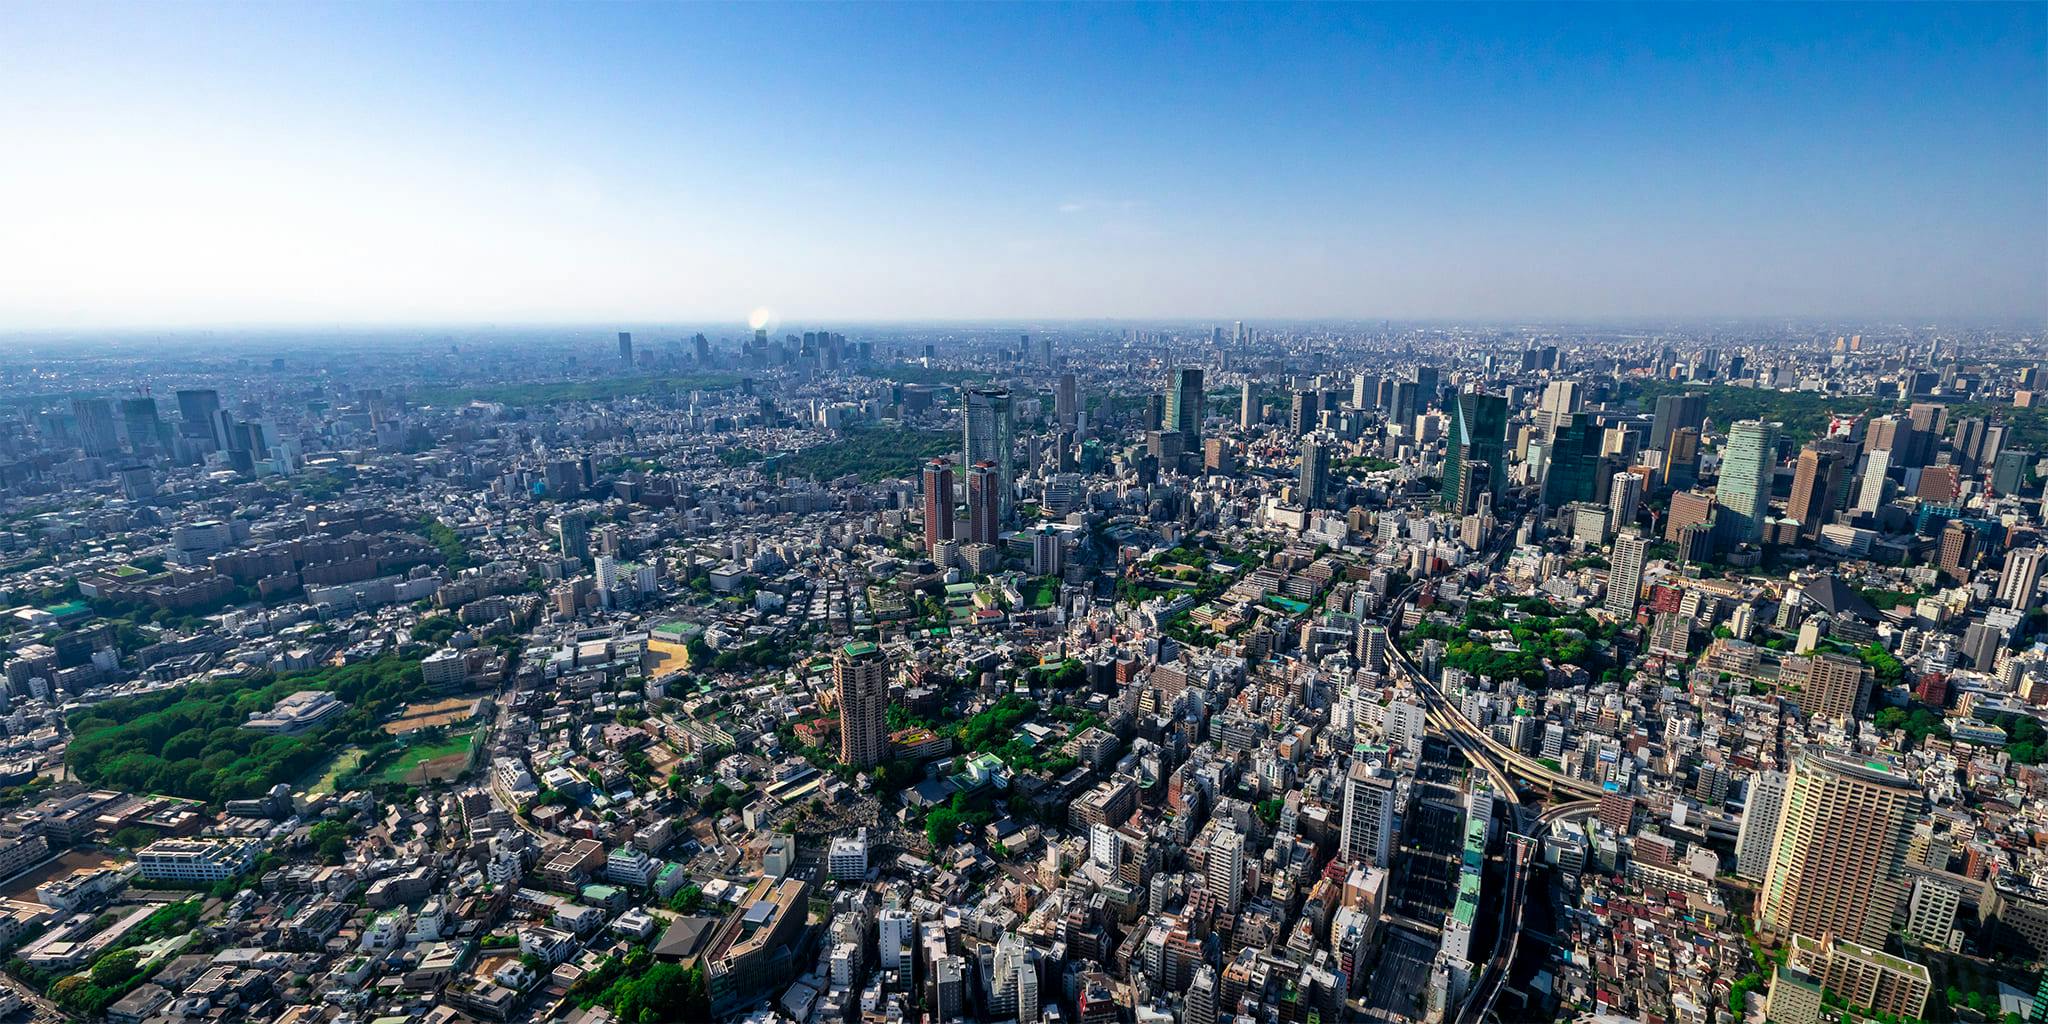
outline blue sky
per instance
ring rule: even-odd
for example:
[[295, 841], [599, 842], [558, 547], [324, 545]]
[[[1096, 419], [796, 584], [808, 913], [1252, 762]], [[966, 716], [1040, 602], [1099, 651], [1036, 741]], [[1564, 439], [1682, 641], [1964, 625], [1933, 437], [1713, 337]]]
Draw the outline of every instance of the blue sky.
[[767, 305], [791, 321], [1045, 317], [1648, 317], [1710, 315], [2048, 316], [2048, 5], [1476, 6], [331, 5], [0, 5], [0, 225], [0, 326], [730, 320]]

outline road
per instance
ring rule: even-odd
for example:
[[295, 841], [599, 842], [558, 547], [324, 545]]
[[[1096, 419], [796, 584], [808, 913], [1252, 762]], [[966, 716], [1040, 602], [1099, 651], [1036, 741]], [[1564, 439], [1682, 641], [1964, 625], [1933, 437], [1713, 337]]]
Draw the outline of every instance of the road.
[[[1603, 794], [1597, 783], [1565, 776], [1540, 762], [1500, 743], [1468, 720], [1436, 687], [1419, 672], [1397, 643], [1402, 610], [1422, 584], [1419, 580], [1407, 588], [1391, 605], [1387, 621], [1389, 662], [1407, 676], [1425, 700], [1425, 708], [1432, 724], [1447, 732], [1471, 755], [1479, 747], [1492, 757], [1473, 760], [1493, 777], [1504, 794], [1514, 792], [1511, 775], [1586, 799], [1597, 799]], [[1505, 553], [1505, 542], [1513, 536], [1504, 530], [1497, 532], [1492, 544], [1496, 559]]]
[[[1506, 841], [1506, 877], [1494, 950], [1470, 992], [1451, 1016], [1455, 1024], [1479, 1024], [1491, 1011], [1518, 951], [1528, 876], [1540, 847], [1540, 838], [1558, 818], [1592, 813], [1603, 790], [1596, 784], [1568, 777], [1497, 741], [1473, 724], [1409, 659], [1396, 643], [1403, 609], [1423, 583], [1419, 581], [1402, 592], [1391, 605], [1387, 619], [1389, 661], [1423, 697], [1426, 717], [1432, 728], [1448, 736], [1468, 761], [1490, 778], [1514, 832]], [[1522, 801], [1517, 777], [1582, 798], [1539, 812]], [[1495, 566], [1505, 556], [1511, 532], [1497, 531], [1489, 546]]]
[[1468, 1000], [1457, 1018], [1458, 1024], [1478, 1024], [1490, 1014], [1518, 953], [1528, 878], [1540, 849], [1540, 839], [1557, 820], [1589, 816], [1597, 810], [1598, 801], [1576, 801], [1551, 806], [1536, 818], [1537, 826], [1529, 842], [1520, 836], [1511, 836], [1507, 844], [1509, 898], [1503, 907], [1501, 932], [1496, 944], [1495, 954], [1481, 973]]
[[535, 826], [519, 813], [519, 805], [502, 786], [495, 768], [495, 760], [500, 754], [500, 732], [509, 715], [513, 713], [509, 706], [511, 702], [503, 698], [505, 691], [501, 690], [493, 693], [494, 716], [487, 734], [482, 758], [485, 762], [483, 769], [494, 804], [509, 813], [516, 826], [526, 832], [544, 847], [562, 839]]
[[0, 986], [17, 996], [24, 1002], [33, 1014], [33, 1020], [38, 1024], [64, 1022], [70, 1019], [67, 1014], [50, 1001], [42, 997], [27, 985], [4, 973], [0, 973]]

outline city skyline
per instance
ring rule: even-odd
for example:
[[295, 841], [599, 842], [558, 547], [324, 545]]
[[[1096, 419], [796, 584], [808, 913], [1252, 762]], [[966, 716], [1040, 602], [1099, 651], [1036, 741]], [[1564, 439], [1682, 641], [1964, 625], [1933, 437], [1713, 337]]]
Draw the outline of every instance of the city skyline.
[[24, 55], [0, 75], [14, 102], [0, 117], [20, 156], [0, 172], [0, 202], [20, 244], [0, 261], [0, 330], [742, 320], [759, 307], [802, 322], [1230, 319], [1583, 319], [1860, 316], [2039, 320], [2048, 310], [2048, 46], [2037, 6], [1152, 8], [1104, 7], [331, 7], [282, 9], [45, 5], [0, 14]]
[[154, 4], [89, 1], [0, 6], [0, 225], [0, 876], [0, 1023], [504, 1024], [2048, 1024], [2048, 4], [1896, 4]]

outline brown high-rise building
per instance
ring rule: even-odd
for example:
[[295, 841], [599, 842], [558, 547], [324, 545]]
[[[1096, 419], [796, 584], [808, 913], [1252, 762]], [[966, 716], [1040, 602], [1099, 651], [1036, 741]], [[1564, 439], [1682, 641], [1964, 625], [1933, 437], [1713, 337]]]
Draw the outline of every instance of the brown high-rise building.
[[1924, 501], [1945, 502], [1953, 501], [1960, 492], [1960, 473], [1958, 467], [1951, 465], [1926, 466], [1921, 472], [1916, 495]]
[[1923, 403], [1917, 402], [1910, 405], [1907, 416], [1917, 435], [1923, 435], [1930, 438], [1938, 436], [1946, 430], [1948, 406], [1943, 403], [1927, 402]]
[[1699, 431], [1692, 427], [1680, 427], [1673, 430], [1667, 442], [1662, 469], [1661, 488], [1668, 489], [1690, 487], [1697, 479], [1698, 461]]
[[834, 656], [833, 666], [840, 720], [841, 758], [844, 764], [858, 768], [870, 767], [882, 761], [887, 748], [888, 666], [878, 646], [869, 641], [845, 644]]
[[1960, 522], [1950, 522], [1944, 527], [1937, 554], [1937, 566], [1951, 579], [1961, 581], [1968, 575], [1970, 566], [1975, 562], [1977, 554], [1977, 531]]
[[1865, 667], [1859, 659], [1831, 653], [1822, 653], [1810, 656], [1786, 657], [1780, 678], [1781, 684], [1788, 689], [1796, 688], [1798, 692], [1793, 700], [1809, 718], [1827, 720], [1848, 718], [1861, 714], [1866, 707], [1868, 687]]
[[1204, 470], [1223, 475], [1234, 475], [1237, 470], [1236, 451], [1230, 439], [1219, 437], [1211, 437], [1204, 442]]
[[1897, 907], [1907, 889], [1902, 870], [1913, 824], [1924, 803], [1923, 791], [1912, 781], [1874, 764], [1810, 754], [1795, 764], [1758, 901], [1760, 927], [1782, 938], [1830, 935], [1881, 948]]
[[1816, 536], [1836, 505], [1835, 498], [1841, 475], [1841, 461], [1809, 444], [1801, 452], [1796, 462], [1793, 482], [1787, 509], [1787, 518], [1798, 521], [1800, 536], [1810, 539]]
[[992, 545], [997, 544], [1000, 525], [1000, 477], [998, 468], [993, 462], [980, 462], [969, 468], [967, 497], [968, 511], [968, 543]]
[[1890, 453], [1889, 466], [1894, 467], [1916, 465], [1914, 458], [1919, 446], [1913, 421], [1894, 415], [1875, 417], [1870, 421], [1865, 438], [1864, 449], [1865, 453], [1881, 451]]
[[942, 458], [934, 458], [923, 469], [923, 523], [925, 549], [928, 553], [934, 551], [940, 542], [954, 539], [954, 476], [951, 462]]
[[1665, 527], [1665, 540], [1677, 542], [1685, 527], [1707, 523], [1712, 515], [1714, 506], [1713, 497], [1703, 492], [1693, 491], [1681, 491], [1673, 494], [1670, 501]]

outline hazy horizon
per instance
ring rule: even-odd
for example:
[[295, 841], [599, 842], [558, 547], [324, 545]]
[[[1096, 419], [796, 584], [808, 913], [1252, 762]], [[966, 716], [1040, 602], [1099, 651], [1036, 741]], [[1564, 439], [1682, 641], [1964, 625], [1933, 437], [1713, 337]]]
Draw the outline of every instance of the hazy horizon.
[[[1205, 330], [1238, 322], [1262, 330], [1362, 330], [1387, 326], [1396, 331], [1440, 329], [1535, 334], [1569, 331], [1598, 332], [1848, 330], [1874, 331], [1983, 330], [2029, 334], [2048, 329], [2048, 317], [2006, 316], [1903, 317], [1880, 315], [1819, 315], [1458, 317], [1344, 316], [1203, 317], [1186, 315], [1118, 317], [995, 316], [970, 318], [852, 318], [825, 316], [775, 320], [767, 329], [772, 336], [811, 331], [907, 331], [952, 329], [994, 333], [1139, 329], [1150, 330]], [[123, 341], [233, 339], [242, 337], [269, 342], [335, 336], [412, 338], [416, 335], [443, 334], [478, 340], [555, 333], [609, 344], [621, 330], [649, 343], [703, 332], [714, 340], [741, 338], [753, 330], [745, 319], [704, 319], [608, 320], [591, 318], [553, 321], [489, 321], [200, 323], [167, 325], [84, 325], [10, 329], [0, 326], [0, 344], [94, 338]]]
[[73, 4], [5, 7], [0, 28], [18, 44], [0, 72], [12, 158], [0, 165], [0, 337], [92, 331], [457, 329], [743, 323], [756, 308], [811, 325], [1253, 321], [1631, 324], [1728, 321], [1965, 321], [2035, 325], [2048, 318], [2048, 24], [2043, 5], [1152, 7], [1095, 6], [347, 5], [278, 7]]

